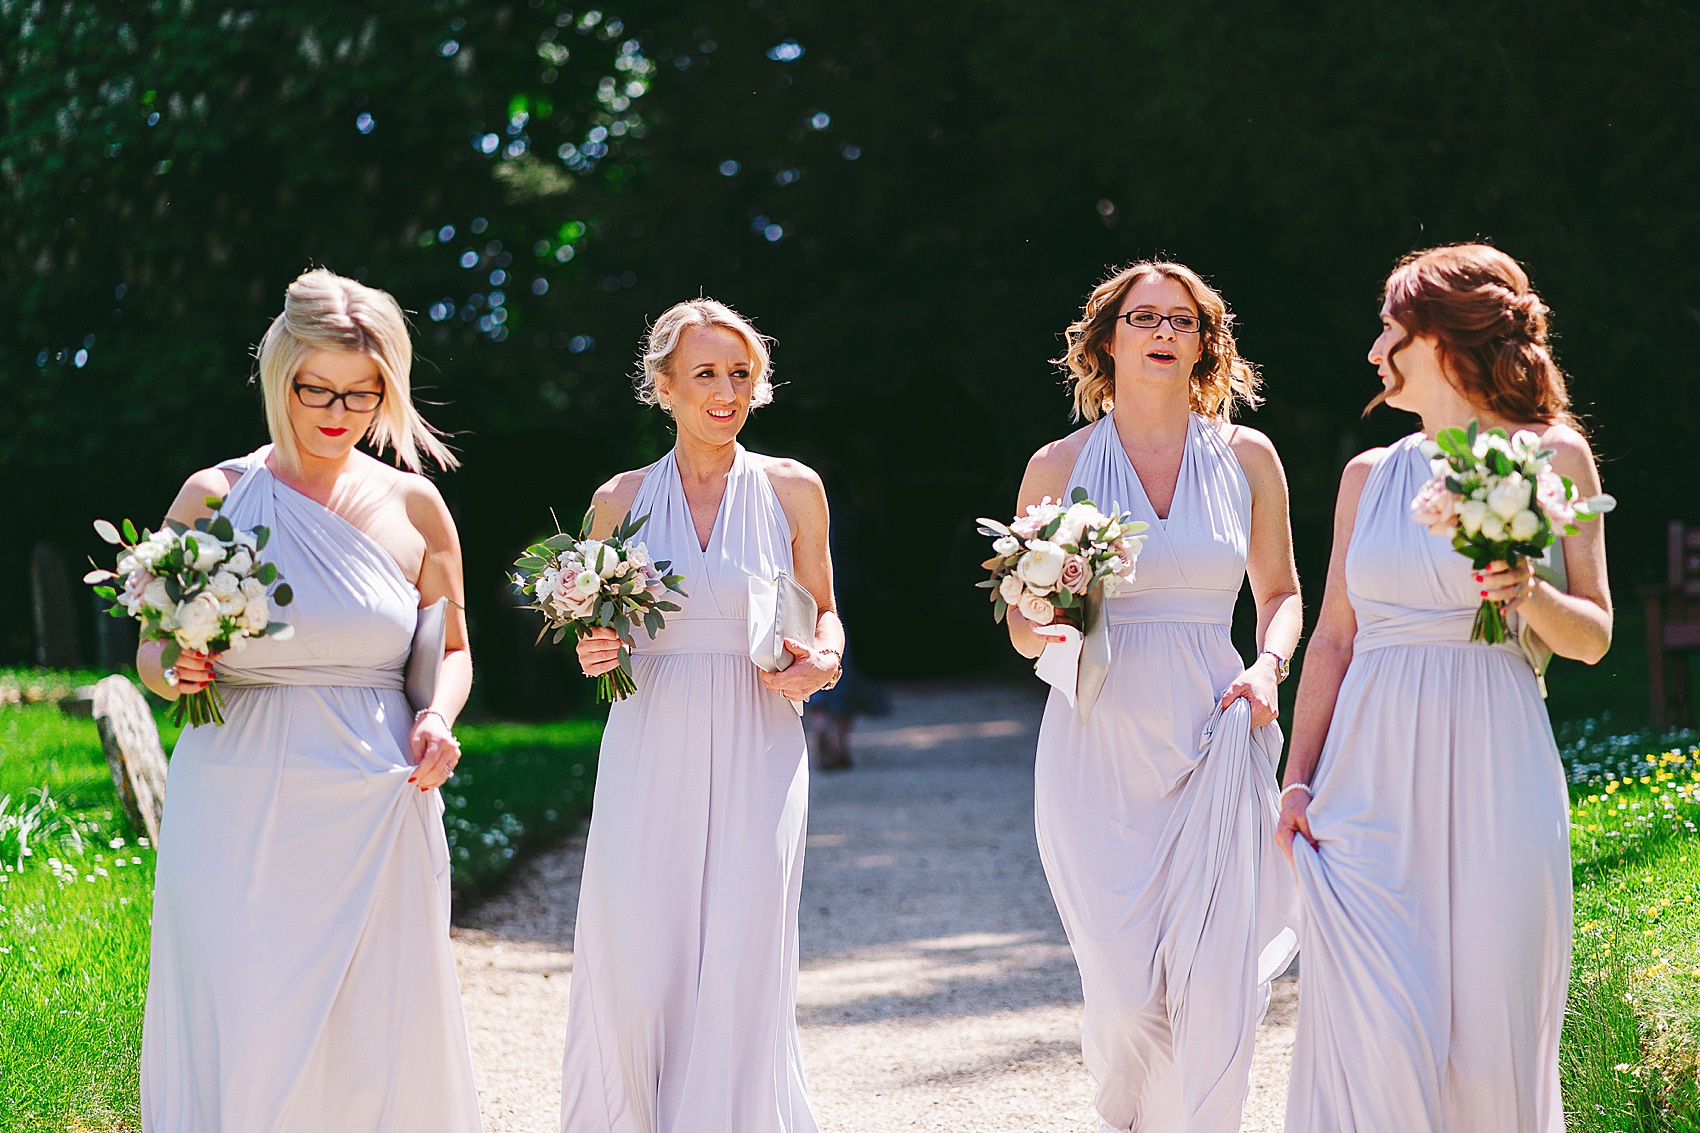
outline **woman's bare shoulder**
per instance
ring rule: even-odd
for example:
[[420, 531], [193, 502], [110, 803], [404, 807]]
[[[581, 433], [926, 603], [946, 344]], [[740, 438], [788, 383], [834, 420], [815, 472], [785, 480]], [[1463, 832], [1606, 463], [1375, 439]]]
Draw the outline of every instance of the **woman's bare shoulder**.
[[195, 520], [213, 515], [213, 508], [206, 503], [208, 499], [224, 499], [241, 476], [236, 472], [214, 466], [198, 470], [187, 478], [166, 513], [166, 518], [192, 524]]
[[1071, 473], [1092, 431], [1096, 427], [1095, 423], [1090, 423], [1063, 437], [1042, 446], [1030, 457], [1027, 467], [1028, 475], [1054, 476], [1059, 473], [1065, 477]]

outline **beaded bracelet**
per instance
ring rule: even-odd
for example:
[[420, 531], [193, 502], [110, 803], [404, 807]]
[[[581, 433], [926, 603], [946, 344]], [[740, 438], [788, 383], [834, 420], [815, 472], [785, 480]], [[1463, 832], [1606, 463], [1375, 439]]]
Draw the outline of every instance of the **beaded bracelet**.
[[1290, 793], [1296, 790], [1303, 790], [1308, 796], [1313, 795], [1311, 787], [1308, 783], [1300, 782], [1295, 782], [1283, 788], [1280, 793], [1280, 800], [1284, 802], [1285, 797]]

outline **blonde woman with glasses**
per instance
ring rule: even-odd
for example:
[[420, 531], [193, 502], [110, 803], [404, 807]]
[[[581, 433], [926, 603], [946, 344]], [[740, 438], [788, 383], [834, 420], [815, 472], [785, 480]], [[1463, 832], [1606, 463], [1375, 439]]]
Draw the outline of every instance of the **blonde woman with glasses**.
[[[436, 488], [419, 473], [427, 458], [448, 469], [457, 462], [410, 401], [411, 344], [400, 309], [390, 295], [321, 269], [295, 279], [259, 350], [259, 372], [272, 444], [189, 477], [167, 515], [186, 524], [209, 514], [206, 496], [224, 497], [223, 514], [242, 530], [264, 524], [272, 533], [265, 552], [293, 587], [292, 638], [256, 640], [239, 654], [184, 656], [164, 671], [158, 643], [141, 646], [137, 668], [148, 687], [166, 699], [198, 691], [216, 676], [226, 699], [225, 724], [186, 729], [174, 752], [160, 844], [141, 1065], [143, 1128], [151, 1133], [475, 1132], [480, 1119], [449, 937], [449, 867], [439, 791], [460, 755], [450, 729], [470, 690], [460, 549], [453, 522]], [[447, 652], [431, 703], [415, 715], [401, 689], [418, 609], [448, 598]], [[393, 452], [405, 471], [357, 450], [361, 441]]]
[[[1083, 1057], [1096, 1082], [1101, 1129], [1220, 1133], [1237, 1132], [1249, 1079], [1253, 1037], [1272, 979], [1292, 957], [1294, 934], [1288, 925], [1290, 882], [1274, 848], [1277, 687], [1299, 638], [1302, 616], [1281, 463], [1265, 435], [1229, 421], [1234, 406], [1258, 404], [1256, 371], [1238, 355], [1227, 307], [1219, 294], [1189, 268], [1173, 262], [1140, 262], [1116, 272], [1096, 287], [1066, 337], [1075, 415], [1091, 424], [1035, 453], [1020, 490], [1020, 509], [1082, 489], [1101, 507], [1119, 506], [1150, 525], [1133, 584], [1103, 605], [1112, 650], [1108, 676], [1089, 715], [1053, 691], [1044, 716], [1036, 759], [1036, 827], [1044, 868], [1080, 969], [1084, 1002]], [[1228, 632], [1237, 597], [1248, 579], [1256, 602], [1258, 656], [1246, 666]], [[1011, 641], [1022, 654], [1037, 658], [1054, 636], [1010, 610]]]

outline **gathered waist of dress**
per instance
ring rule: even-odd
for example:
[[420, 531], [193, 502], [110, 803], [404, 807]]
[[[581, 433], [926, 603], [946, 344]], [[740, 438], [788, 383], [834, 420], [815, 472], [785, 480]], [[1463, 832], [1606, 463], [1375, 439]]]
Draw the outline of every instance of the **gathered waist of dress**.
[[745, 619], [705, 618], [671, 619], [654, 640], [641, 631], [636, 632], [634, 654], [642, 657], [674, 654], [720, 654], [747, 657], [749, 653], [748, 628]]
[[1105, 608], [1110, 626], [1150, 623], [1191, 623], [1230, 626], [1237, 592], [1184, 587], [1149, 589], [1108, 599]]
[[344, 665], [293, 665], [242, 667], [220, 665], [215, 669], [220, 688], [232, 689], [280, 686], [287, 687], [346, 687], [401, 691], [404, 686], [403, 669], [376, 669], [366, 666]]
[[1470, 640], [1475, 614], [1475, 609], [1418, 609], [1399, 607], [1397, 611], [1366, 618], [1360, 606], [1358, 629], [1353, 641], [1353, 651], [1358, 654], [1380, 649], [1404, 646], [1445, 646], [1500, 649], [1520, 658], [1524, 655], [1514, 639], [1494, 645]]

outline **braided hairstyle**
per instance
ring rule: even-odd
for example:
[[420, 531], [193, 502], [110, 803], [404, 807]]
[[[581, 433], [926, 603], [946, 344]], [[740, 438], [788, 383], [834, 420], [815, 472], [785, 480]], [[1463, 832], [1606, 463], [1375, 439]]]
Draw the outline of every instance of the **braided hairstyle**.
[[1406, 334], [1387, 354], [1395, 388], [1378, 395], [1366, 408], [1366, 413], [1404, 385], [1395, 356], [1418, 335], [1432, 337], [1448, 378], [1471, 403], [1511, 422], [1578, 425], [1571, 412], [1565, 377], [1554, 358], [1549, 336], [1550, 309], [1532, 289], [1527, 273], [1510, 255], [1485, 244], [1453, 244], [1410, 253], [1401, 259], [1386, 281], [1383, 296], [1387, 311]]

